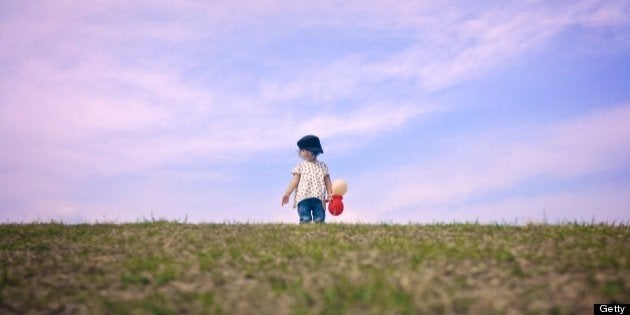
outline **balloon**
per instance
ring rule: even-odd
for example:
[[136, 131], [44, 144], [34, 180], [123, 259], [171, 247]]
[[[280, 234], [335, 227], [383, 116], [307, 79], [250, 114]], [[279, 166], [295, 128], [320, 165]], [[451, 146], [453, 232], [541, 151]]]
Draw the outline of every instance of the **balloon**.
[[346, 181], [345, 181], [342, 179], [336, 179], [332, 184], [332, 189], [333, 195], [338, 195], [343, 196], [347, 191], [348, 187]]
[[343, 197], [340, 195], [333, 195], [331, 200], [328, 206], [329, 211], [333, 216], [337, 216], [341, 214], [342, 213], [344, 209], [344, 205], [342, 201]]

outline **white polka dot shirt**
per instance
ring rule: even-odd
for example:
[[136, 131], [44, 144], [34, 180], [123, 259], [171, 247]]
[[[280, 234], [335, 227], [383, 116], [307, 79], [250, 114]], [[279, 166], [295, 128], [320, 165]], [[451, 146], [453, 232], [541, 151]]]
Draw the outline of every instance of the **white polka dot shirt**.
[[328, 173], [328, 166], [323, 162], [315, 160], [314, 162], [304, 161], [297, 164], [297, 166], [293, 168], [292, 173], [295, 174], [300, 174], [300, 179], [295, 194], [293, 208], [296, 208], [298, 203], [303, 200], [310, 198], [317, 198], [324, 201], [326, 197], [326, 190], [324, 178]]

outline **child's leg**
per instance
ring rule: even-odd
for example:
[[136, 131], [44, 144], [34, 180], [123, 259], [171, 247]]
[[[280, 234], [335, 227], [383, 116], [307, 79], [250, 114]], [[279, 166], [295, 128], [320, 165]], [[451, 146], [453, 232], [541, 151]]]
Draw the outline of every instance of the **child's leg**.
[[300, 201], [297, 205], [297, 209], [300, 220], [300, 224], [305, 223], [310, 223], [313, 219], [311, 215], [311, 209], [310, 204], [308, 199]]
[[319, 199], [315, 199], [312, 204], [313, 208], [311, 209], [313, 209], [312, 214], [313, 212], [313, 221], [317, 223], [324, 223], [325, 219], [325, 210], [323, 202]]

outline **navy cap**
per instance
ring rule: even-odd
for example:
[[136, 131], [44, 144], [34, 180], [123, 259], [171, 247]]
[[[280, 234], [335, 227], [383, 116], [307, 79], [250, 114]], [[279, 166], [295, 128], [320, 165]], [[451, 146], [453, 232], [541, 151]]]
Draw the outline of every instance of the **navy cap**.
[[313, 135], [307, 135], [303, 137], [297, 142], [298, 147], [302, 150], [303, 149], [319, 153], [323, 153], [323, 150], [318, 137]]

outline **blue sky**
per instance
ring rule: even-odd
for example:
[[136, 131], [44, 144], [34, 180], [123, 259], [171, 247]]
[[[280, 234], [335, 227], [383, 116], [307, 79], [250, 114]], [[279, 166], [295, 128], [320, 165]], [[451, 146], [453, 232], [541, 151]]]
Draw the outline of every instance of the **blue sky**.
[[626, 1], [485, 1], [472, 4], [464, 1], [318, 2], [314, 4], [279, 1], [206, 2], [202, 1], [99, 1], [91, 3], [68, 1], [0, 2], [0, 218], [2, 222], [61, 221], [72, 223], [104, 221], [131, 222], [153, 217], [192, 222], [298, 222], [296, 211], [279, 203], [291, 177], [290, 170], [298, 161], [296, 141], [306, 133], [320, 136], [333, 180], [342, 177], [349, 185], [342, 216], [326, 218], [328, 222], [417, 223], [468, 221], [511, 223], [581, 221], [629, 222], [630, 211], [630, 4]]

